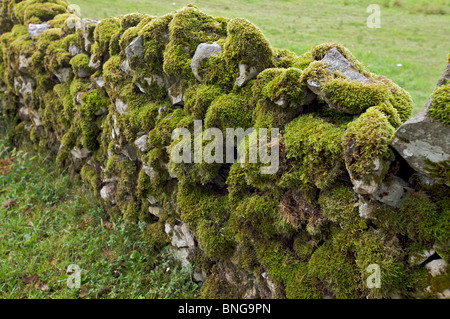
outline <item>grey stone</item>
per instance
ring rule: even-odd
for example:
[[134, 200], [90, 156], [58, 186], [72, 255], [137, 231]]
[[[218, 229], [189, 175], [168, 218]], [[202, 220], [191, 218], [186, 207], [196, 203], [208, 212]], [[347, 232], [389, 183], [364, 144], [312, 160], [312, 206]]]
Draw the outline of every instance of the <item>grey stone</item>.
[[41, 126], [42, 126], [42, 121], [40, 116], [38, 112], [34, 110], [29, 109], [29, 113], [31, 116], [31, 118], [36, 127]]
[[215, 42], [211, 44], [203, 43], [199, 44], [191, 61], [191, 68], [193, 72], [194, 75], [198, 81], [202, 82], [202, 78], [198, 73], [198, 69], [200, 65], [204, 60], [209, 58], [209, 57], [218, 53], [222, 51], [222, 47]]
[[23, 96], [28, 94], [32, 94], [33, 92], [33, 81], [31, 78], [24, 76], [17, 76], [19, 77], [14, 77], [14, 88], [16, 92]]
[[189, 255], [193, 252], [193, 250], [188, 248], [180, 248], [176, 249], [172, 249], [174, 257], [180, 262], [182, 267], [186, 267], [190, 265], [190, 263], [188, 259]]
[[149, 206], [149, 213], [159, 218], [162, 216], [163, 212], [163, 208], [159, 206]]
[[94, 80], [97, 85], [101, 88], [103, 88], [105, 83], [104, 78], [105, 77], [101, 76], [99, 77], [95, 77]]
[[123, 114], [127, 113], [128, 109], [128, 105], [121, 100], [119, 99], [117, 99], [115, 103], [116, 109], [118, 113], [122, 115]]
[[90, 60], [88, 66], [93, 69], [99, 69], [101, 65], [100, 61], [96, 61], [96, 62], [94, 61], [95, 57], [95, 55], [91, 55], [90, 58]]
[[59, 68], [55, 74], [55, 75], [58, 79], [60, 83], [66, 83], [72, 69], [70, 68]]
[[117, 189], [116, 184], [117, 183], [109, 183], [105, 185], [104, 185], [100, 191], [100, 195], [104, 200], [108, 200], [109, 201], [113, 204], [115, 204], [115, 200], [114, 197]]
[[143, 168], [145, 172], [149, 177], [152, 182], [158, 178], [158, 173], [152, 168], [154, 167], [148, 166], [144, 164], [143, 167]]
[[169, 95], [172, 101], [172, 105], [180, 105], [180, 106], [184, 105], [184, 92], [183, 92], [179, 83], [176, 83], [171, 86], [168, 91], [169, 91]]
[[69, 52], [71, 56], [74, 56], [78, 54], [82, 53], [82, 51], [77, 45], [71, 44], [70, 44], [68, 48], [68, 52]]
[[[408, 163], [414, 170], [430, 178], [429, 174], [426, 169], [428, 165], [424, 162], [429, 161], [436, 163], [450, 160], [450, 139], [446, 137], [450, 136], [450, 126], [444, 125], [438, 121], [430, 117], [429, 112], [433, 102], [431, 97], [422, 110], [399, 127], [396, 132], [391, 144]], [[436, 85], [439, 86], [450, 80], [450, 64], [448, 64], [446, 69]]]
[[27, 107], [23, 106], [21, 107], [20, 108], [18, 112], [19, 116], [19, 117], [21, 121], [27, 121], [29, 118], [29, 111]]
[[195, 270], [192, 275], [192, 279], [196, 282], [203, 282], [205, 281], [207, 277], [205, 272], [202, 270], [203, 271], [197, 270]]
[[40, 35], [41, 34], [45, 31], [51, 28], [51, 27], [48, 23], [44, 22], [45, 23], [38, 24], [34, 24], [30, 23], [28, 26], [28, 32], [32, 38]]
[[158, 203], [156, 198], [153, 196], [149, 194], [147, 197], [148, 202], [152, 205], [156, 205]]
[[246, 64], [239, 64], [239, 72], [240, 74], [238, 78], [236, 79], [235, 84], [236, 85], [240, 87], [244, 86], [247, 82], [255, 78], [256, 78], [259, 73], [256, 67], [254, 66], [250, 66]]
[[172, 238], [172, 244], [177, 247], [180, 248], [194, 248], [195, 246], [195, 241], [193, 232], [191, 231], [185, 223], [180, 221], [179, 224], [178, 224], [173, 227]]
[[120, 67], [123, 72], [130, 76], [133, 76], [134, 74], [134, 72], [129, 65], [129, 61], [127, 59], [122, 62], [121, 67]]
[[400, 178], [395, 176], [392, 176], [387, 179], [383, 180], [380, 186], [376, 192], [372, 196], [377, 200], [387, 205], [398, 208], [401, 208], [403, 202], [407, 193], [411, 189], [407, 183]]
[[143, 135], [137, 139], [136, 139], [134, 143], [141, 152], [146, 152], [148, 148], [148, 135], [146, 134], [147, 135]]
[[31, 57], [27, 58], [26, 56], [22, 55], [20, 55], [19, 58], [19, 67], [18, 69], [20, 73], [24, 73], [26, 74], [30, 73], [28, 71], [29, 64], [31, 60]]
[[121, 148], [121, 154], [125, 155], [130, 161], [136, 161], [138, 157], [137, 154], [136, 148], [132, 145], [130, 144], [128, 144]]
[[369, 195], [376, 193], [380, 189], [381, 183], [377, 183], [373, 178], [381, 179], [382, 175], [385, 170], [385, 167], [390, 165], [391, 160], [383, 161], [378, 158], [375, 158], [372, 163], [370, 173], [366, 176], [361, 179], [356, 179], [353, 175], [350, 170], [347, 169], [349, 174], [356, 193], [364, 195], [368, 194]]
[[125, 52], [125, 53], [127, 60], [130, 60], [135, 57], [139, 58], [143, 58], [144, 54], [143, 38], [142, 34], [135, 39], [126, 47]]
[[433, 249], [428, 249], [430, 250], [425, 250], [410, 257], [410, 263], [414, 265], [419, 265], [426, 261], [426, 260], [434, 254], [435, 254], [435, 250]]
[[431, 275], [433, 277], [446, 273], [447, 263], [442, 259], [436, 259], [426, 264], [425, 267]]
[[89, 151], [85, 148], [79, 149], [76, 145], [70, 152], [74, 159], [82, 160], [88, 157], [91, 153], [90, 151]]
[[150, 87], [153, 83], [156, 83], [159, 87], [163, 88], [167, 88], [169, 87], [167, 79], [165, 77], [155, 74], [149, 77], [145, 77], [144, 79]]
[[328, 69], [333, 72], [335, 71], [339, 71], [345, 75], [349, 79], [363, 83], [368, 83], [369, 79], [357, 71], [353, 64], [349, 61], [341, 54], [337, 48], [333, 47], [326, 53], [322, 61], [328, 63]]

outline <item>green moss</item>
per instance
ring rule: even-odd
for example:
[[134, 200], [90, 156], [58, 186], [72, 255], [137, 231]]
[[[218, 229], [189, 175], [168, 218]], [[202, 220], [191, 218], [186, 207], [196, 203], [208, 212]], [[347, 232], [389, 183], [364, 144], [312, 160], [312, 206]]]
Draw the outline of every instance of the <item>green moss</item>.
[[146, 241], [150, 243], [149, 244], [158, 248], [164, 247], [170, 243], [170, 239], [167, 234], [166, 234], [164, 229], [165, 223], [163, 222], [156, 222], [158, 223], [149, 224], [145, 230], [143, 236]]
[[187, 80], [194, 77], [190, 65], [192, 56], [200, 43], [216, 41], [221, 38], [226, 36], [226, 19], [216, 18], [206, 15], [191, 4], [186, 7], [173, 13], [173, 18], [169, 24], [169, 34], [170, 40], [164, 52], [164, 71], [170, 77], [175, 76], [183, 80]]
[[293, 160], [291, 167], [283, 177], [283, 184], [287, 186], [296, 184], [298, 188], [301, 184], [308, 188], [308, 183], [320, 188], [324, 188], [331, 184], [341, 172], [343, 151], [340, 142], [344, 133], [343, 129], [335, 126], [311, 115], [305, 115], [297, 118], [291, 122], [286, 126], [283, 141], [286, 146], [286, 158]]
[[125, 15], [121, 17], [121, 25], [122, 29], [126, 30], [133, 27], [137, 26], [139, 23], [145, 19], [152, 18], [152, 17], [147, 14], [143, 13], [131, 13]]
[[54, 1], [45, 1], [45, 2], [37, 0], [28, 0], [17, 3], [14, 7], [14, 14], [21, 24], [27, 25], [30, 23], [39, 23], [51, 20], [52, 19], [59, 14], [65, 13], [68, 5], [67, 1], [52, 0]]
[[100, 21], [97, 25], [94, 31], [94, 42], [92, 49], [92, 53], [95, 55], [94, 62], [98, 61], [103, 62], [109, 58], [109, 54], [110, 44], [114, 35], [121, 30], [121, 19], [114, 17], [110, 17]]
[[206, 61], [201, 64], [198, 69], [198, 74], [201, 75], [204, 84], [213, 85], [219, 86], [228, 92], [232, 89], [234, 84], [236, 71], [235, 68], [227, 64], [224, 55], [223, 50], [217, 54], [209, 57]]
[[437, 87], [434, 91], [432, 95], [432, 103], [430, 107], [429, 112], [430, 116], [448, 127], [450, 124], [450, 80], [448, 83]]
[[368, 108], [379, 104], [386, 100], [390, 97], [390, 90], [385, 86], [378, 83], [367, 83], [365, 84], [355, 81], [337, 78], [338, 79], [332, 79], [326, 82], [321, 89], [322, 91], [330, 102], [331, 107], [335, 107], [337, 110], [351, 114], [358, 114]]
[[290, 68], [296, 60], [298, 58], [297, 55], [293, 52], [286, 49], [284, 49], [272, 48], [275, 61], [275, 67], [278, 68]]
[[427, 194], [423, 192], [409, 192], [401, 208], [401, 212], [406, 223], [406, 229], [408, 237], [414, 240], [423, 242], [440, 243], [444, 243], [448, 238], [448, 231], [450, 226], [448, 220], [450, 213], [449, 208], [440, 212], [434, 203], [432, 202]]
[[227, 128], [243, 128], [244, 130], [252, 126], [251, 114], [251, 110], [247, 107], [246, 102], [241, 96], [231, 93], [232, 94], [223, 95], [216, 99], [214, 101], [208, 109], [205, 118], [205, 128], [218, 128], [225, 132]]
[[358, 208], [358, 201], [352, 188], [341, 185], [336, 185], [336, 186], [328, 190], [321, 192], [318, 200], [324, 216], [332, 221], [337, 223], [344, 227], [353, 224], [358, 223], [360, 219]]
[[344, 135], [343, 144], [345, 151], [345, 160], [347, 168], [355, 178], [359, 179], [367, 175], [371, 175], [370, 178], [382, 179], [386, 172], [382, 172], [378, 177], [372, 175], [371, 171], [374, 167], [374, 162], [377, 158], [382, 161], [391, 158], [393, 152], [389, 149], [389, 145], [394, 133], [394, 129], [385, 114], [374, 108], [370, 108], [357, 119], [353, 122], [349, 123], [347, 131]]
[[227, 64], [236, 72], [238, 72], [238, 64], [254, 64], [259, 72], [267, 68], [273, 67], [275, 63], [273, 53], [271, 48], [269, 42], [263, 34], [260, 29], [247, 20], [242, 18], [235, 18], [228, 23], [228, 36], [224, 45], [224, 58]]
[[354, 261], [353, 256], [335, 246], [332, 241], [327, 241], [314, 252], [308, 264], [309, 273], [324, 282], [337, 298], [358, 298], [357, 288], [358, 286], [359, 273]]
[[93, 73], [93, 69], [89, 66], [89, 61], [90, 61], [89, 57], [85, 54], [80, 53], [73, 57], [70, 61], [70, 65], [72, 66], [74, 73], [75, 73], [80, 77], [86, 77], [86, 75], [90, 75]]
[[83, 180], [86, 184], [91, 185], [92, 188], [97, 195], [100, 191], [101, 180], [100, 180], [99, 176], [93, 167], [88, 164], [85, 164], [82, 168], [80, 172], [80, 174]]
[[292, 63], [291, 67], [297, 68], [302, 70], [306, 69], [309, 65], [309, 64], [313, 62], [314, 60], [310, 51], [307, 52], [295, 58], [294, 59]]
[[397, 112], [401, 122], [405, 122], [411, 115], [413, 108], [413, 101], [410, 94], [405, 90], [390, 80], [383, 76], [375, 76], [374, 78], [379, 81], [387, 85], [391, 93], [389, 100], [393, 107]]
[[235, 247], [235, 244], [233, 239], [227, 231], [227, 229], [222, 227], [210, 221], [204, 219], [199, 222], [196, 232], [200, 248], [204, 250], [207, 256], [212, 259], [226, 259], [230, 258], [232, 254]]
[[213, 102], [215, 100], [225, 93], [220, 87], [212, 85], [199, 85], [197, 86], [191, 86], [185, 93], [185, 103], [184, 108], [187, 114], [192, 114], [194, 119], [204, 119], [207, 111], [209, 107]]

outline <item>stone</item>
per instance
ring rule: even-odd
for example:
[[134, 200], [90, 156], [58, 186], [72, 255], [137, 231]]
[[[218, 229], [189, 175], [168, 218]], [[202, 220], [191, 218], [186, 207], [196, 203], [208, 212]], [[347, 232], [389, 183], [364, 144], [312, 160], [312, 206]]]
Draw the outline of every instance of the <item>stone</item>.
[[162, 216], [163, 212], [164, 212], [162, 207], [158, 206], [149, 206], [149, 213], [159, 218]]
[[100, 195], [104, 200], [108, 200], [109, 201], [113, 204], [115, 204], [115, 200], [114, 197], [117, 189], [116, 184], [117, 183], [109, 183], [102, 187], [102, 188], [100, 191]]
[[138, 159], [137, 152], [134, 146], [130, 144], [128, 144], [121, 148], [121, 154], [125, 155], [130, 161], [135, 161]]
[[424, 250], [421, 252], [414, 255], [410, 257], [410, 263], [414, 265], [419, 265], [426, 261], [428, 258], [435, 254], [435, 250], [433, 249], [427, 249], [429, 250]]
[[14, 77], [14, 88], [19, 94], [23, 96], [28, 94], [32, 94], [33, 92], [33, 81], [31, 78], [24, 76], [17, 76], [19, 77]]
[[439, 275], [447, 273], [446, 272], [447, 264], [444, 259], [436, 259], [426, 264], [425, 267], [431, 275], [433, 277], [435, 277]]
[[44, 23], [38, 24], [34, 24], [30, 23], [28, 26], [28, 32], [32, 38], [38, 36], [45, 31], [51, 28], [51, 25], [45, 22]]
[[69, 76], [72, 70], [71, 68], [60, 68], [56, 70], [55, 75], [58, 79], [60, 83], [66, 83]]
[[191, 248], [195, 247], [195, 241], [193, 232], [191, 231], [185, 223], [180, 221], [178, 224], [173, 227], [172, 238], [172, 244], [178, 248], [182, 248], [186, 247]]
[[167, 88], [169, 87], [167, 79], [164, 79], [166, 78], [159, 75], [155, 74], [149, 77], [145, 77], [144, 79], [150, 87], [153, 83], [156, 83], [159, 87], [163, 88]]
[[125, 52], [125, 53], [127, 60], [131, 60], [133, 58], [138, 58], [142, 59], [144, 55], [143, 36], [142, 34], [135, 39], [126, 47]]
[[169, 95], [172, 101], [172, 105], [176, 105], [183, 106], [184, 104], [184, 94], [181, 89], [180, 84], [176, 84], [178, 83], [174, 84], [169, 88]]
[[83, 52], [77, 45], [71, 44], [70, 44], [68, 48], [68, 52], [69, 52], [71, 56], [74, 56]]
[[88, 156], [92, 153], [85, 148], [83, 148], [81, 149], [76, 146], [70, 151], [70, 152], [74, 159], [82, 160], [88, 157]]
[[143, 168], [145, 172], [149, 177], [152, 182], [158, 178], [158, 173], [155, 171], [153, 167], [149, 166], [148, 166], [144, 164], [143, 167]]
[[[407, 162], [414, 170], [430, 178], [429, 173], [426, 169], [428, 166], [426, 161], [430, 161], [433, 163], [437, 163], [450, 160], [450, 138], [444, 138], [450, 136], [450, 126], [444, 125], [438, 121], [430, 117], [429, 112], [433, 102], [431, 96], [425, 107], [421, 111], [401, 125], [395, 133], [395, 136], [391, 143], [391, 145]], [[450, 63], [447, 67], [437, 84], [439, 86], [450, 80]], [[450, 186], [447, 180], [446, 184]]]
[[[391, 160], [383, 161], [376, 157], [372, 163], [370, 172], [365, 176], [361, 179], [356, 179], [351, 172], [347, 169], [350, 176], [351, 181], [354, 187], [354, 191], [358, 194], [364, 195], [368, 195], [375, 194], [380, 189], [381, 183], [377, 183], [374, 178], [380, 179], [384, 171], [385, 173], [385, 167], [390, 165]], [[350, 152], [347, 149], [346, 152]]]
[[437, 292], [436, 295], [438, 299], [450, 299], [450, 289], [445, 289], [445, 290], [440, 293], [441, 292]]
[[26, 56], [22, 55], [20, 55], [19, 58], [19, 65], [18, 69], [20, 73], [28, 74], [29, 73], [28, 70], [29, 64], [31, 60], [31, 57], [27, 58]]
[[147, 135], [143, 135], [137, 139], [136, 139], [134, 143], [138, 149], [142, 152], [146, 152], [148, 148], [148, 135], [146, 134]]
[[397, 208], [401, 208], [406, 195], [409, 190], [412, 190], [406, 182], [400, 178], [396, 176], [392, 176], [384, 180], [383, 180], [380, 186], [377, 190], [372, 196], [377, 200], [387, 205]]
[[192, 275], [192, 279], [196, 282], [203, 282], [205, 281], [207, 277], [205, 272], [202, 270], [195, 270]]
[[29, 118], [29, 111], [27, 107], [23, 106], [21, 107], [20, 108], [18, 112], [19, 116], [19, 117], [21, 121], [27, 121]]
[[94, 80], [97, 85], [101, 88], [103, 88], [105, 84], [105, 81], [103, 76], [99, 76], [101, 77], [94, 77]]
[[222, 51], [222, 47], [215, 42], [211, 44], [205, 43], [203, 43], [199, 44], [191, 61], [191, 68], [195, 77], [198, 81], [202, 82], [202, 78], [198, 73], [198, 69], [200, 65], [204, 60], [209, 58], [210, 56], [215, 55], [220, 52]]
[[129, 65], [129, 61], [128, 60], [124, 60], [121, 65], [121, 67], [120, 67], [123, 72], [130, 76], [133, 76], [134, 74], [134, 72]]
[[149, 194], [147, 197], [148, 202], [152, 205], [156, 205], [158, 203], [156, 198], [153, 196]]
[[369, 79], [357, 71], [353, 64], [344, 57], [335, 46], [326, 53], [322, 60], [322, 62], [328, 63], [328, 69], [333, 72], [335, 71], [339, 71], [345, 75], [349, 79], [363, 83], [368, 83]]
[[240, 87], [244, 86], [247, 82], [255, 78], [256, 78], [259, 73], [256, 67], [254, 66], [250, 66], [246, 64], [239, 64], [239, 72], [240, 74], [238, 78], [236, 79], [235, 84], [236, 85]]
[[91, 68], [96, 70], [100, 68], [101, 64], [100, 61], [94, 62], [95, 56], [96, 55], [91, 55], [90, 60], [88, 66]]
[[30, 109], [29, 112], [31, 116], [31, 118], [36, 127], [42, 126], [42, 121], [40, 116], [38, 112]]
[[116, 109], [118, 113], [122, 115], [123, 114], [127, 113], [128, 109], [128, 105], [121, 100], [119, 99], [117, 99], [115, 103]]
[[176, 259], [180, 262], [182, 267], [186, 267], [190, 265], [190, 263], [188, 259], [189, 255], [192, 253], [192, 249], [186, 248], [180, 248], [178, 249], [174, 249], [172, 250], [175, 258]]

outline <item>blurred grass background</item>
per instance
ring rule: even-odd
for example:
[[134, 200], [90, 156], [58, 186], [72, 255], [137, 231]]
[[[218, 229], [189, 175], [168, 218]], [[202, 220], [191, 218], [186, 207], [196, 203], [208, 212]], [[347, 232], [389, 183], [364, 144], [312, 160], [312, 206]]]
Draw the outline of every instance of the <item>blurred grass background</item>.
[[[447, 56], [450, 52], [450, 0], [277, 0], [273, 1], [263, 0], [174, 0], [170, 1], [152, 0], [72, 0], [72, 4], [80, 5], [82, 17], [99, 19], [134, 12], [140, 12], [158, 16], [177, 10], [190, 3], [194, 4], [207, 14], [231, 18], [244, 17], [260, 27], [269, 40], [272, 46], [291, 50], [298, 54], [305, 52], [314, 45], [329, 42], [338, 42], [343, 44], [374, 73], [387, 76], [410, 92], [415, 103], [414, 114], [423, 108], [447, 63]], [[371, 29], [367, 27], [366, 22], [369, 15], [366, 11], [368, 4], [378, 4], [381, 9], [381, 28]]]

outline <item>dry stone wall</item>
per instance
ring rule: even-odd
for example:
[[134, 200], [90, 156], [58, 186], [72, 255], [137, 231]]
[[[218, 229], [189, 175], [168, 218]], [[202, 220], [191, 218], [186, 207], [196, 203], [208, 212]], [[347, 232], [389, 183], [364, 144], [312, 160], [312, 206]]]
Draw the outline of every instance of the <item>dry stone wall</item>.
[[[272, 48], [260, 29], [245, 19], [231, 19], [208, 16], [192, 5], [160, 17], [143, 14], [131, 14], [99, 20], [82, 19], [69, 12], [66, 0], [2, 0], [1, 5], [0, 67], [1, 113], [15, 126], [8, 135], [16, 143], [29, 139], [41, 152], [54, 152], [58, 164], [81, 176], [91, 187], [114, 220], [121, 218], [130, 223], [141, 221], [147, 225], [143, 235], [155, 248], [170, 245], [182, 264], [193, 266], [193, 279], [203, 282], [200, 295], [209, 298], [423, 298], [448, 298], [450, 290], [448, 267], [450, 243], [449, 150], [449, 65], [423, 112], [411, 118], [412, 100], [407, 92], [387, 78], [370, 72], [344, 47], [335, 43], [318, 45], [300, 56], [287, 50]], [[172, 132], [178, 128], [193, 132], [196, 121], [202, 120], [203, 130], [212, 128], [279, 129], [279, 137], [264, 145], [279, 147], [279, 167], [273, 174], [262, 174], [263, 162], [210, 163], [206, 162], [176, 163], [169, 154], [181, 140], [172, 140]], [[249, 150], [250, 142], [242, 144]]]

